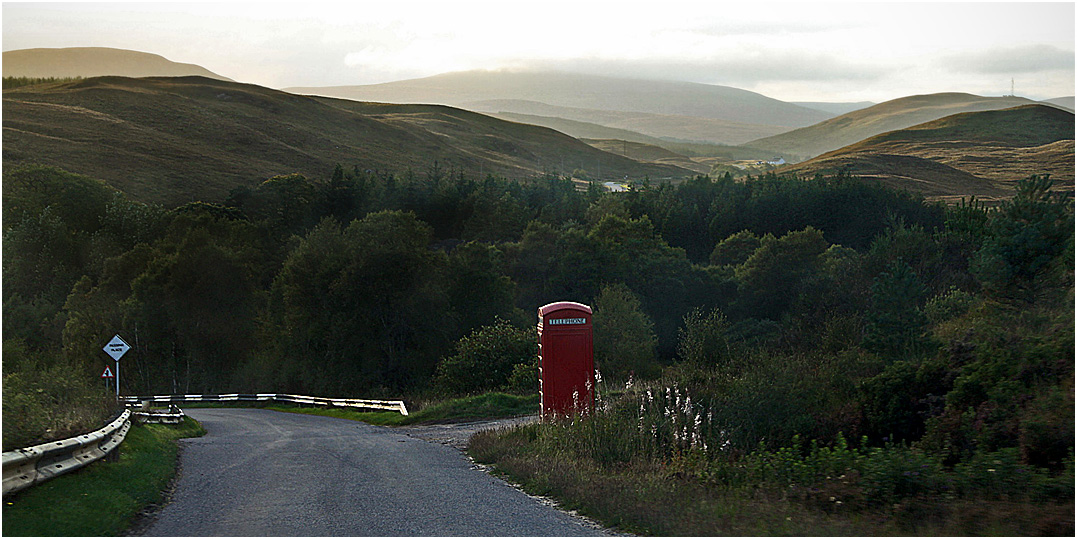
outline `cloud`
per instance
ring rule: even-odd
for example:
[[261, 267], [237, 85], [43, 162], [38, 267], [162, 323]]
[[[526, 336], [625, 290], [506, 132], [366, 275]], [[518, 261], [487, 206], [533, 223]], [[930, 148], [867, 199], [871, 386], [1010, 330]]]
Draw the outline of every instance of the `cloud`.
[[584, 72], [615, 76], [676, 80], [738, 86], [779, 81], [867, 82], [877, 80], [887, 74], [887, 69], [877, 65], [856, 63], [823, 53], [811, 53], [803, 51], [753, 49], [699, 58], [641, 58], [637, 59], [589, 58], [536, 60], [528, 63], [529, 68]]
[[951, 70], [968, 73], [989, 74], [1018, 74], [1057, 70], [1062, 71], [1074, 71], [1075, 51], [1064, 50], [1055, 46], [1043, 44], [1035, 44], [1015, 47], [999, 48], [950, 55], [939, 59], [940, 65]]

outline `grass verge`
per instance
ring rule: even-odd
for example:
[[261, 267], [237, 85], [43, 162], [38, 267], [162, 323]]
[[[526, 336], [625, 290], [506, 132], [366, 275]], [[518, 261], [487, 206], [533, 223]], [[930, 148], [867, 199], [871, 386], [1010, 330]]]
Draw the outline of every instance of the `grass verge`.
[[663, 536], [895, 536], [899, 535], [944, 536], [990, 535], [1016, 536], [1039, 535], [1072, 536], [1074, 506], [1071, 500], [1040, 502], [1010, 499], [957, 498], [952, 496], [923, 495], [904, 498], [899, 503], [864, 506], [835, 503], [835, 497], [817, 495], [818, 488], [798, 489], [802, 494], [758, 483], [730, 486], [715, 478], [703, 481], [675, 459], [669, 461], [637, 459], [606, 466], [574, 452], [552, 438], [560, 435], [557, 425], [537, 424], [479, 433], [471, 438], [467, 452], [479, 463], [492, 465], [494, 470], [532, 494], [554, 498], [564, 507], [592, 518], [604, 525], [635, 534]]
[[97, 462], [77, 471], [32, 487], [3, 502], [3, 536], [117, 536], [129, 527], [137, 514], [146, 506], [162, 502], [162, 494], [175, 474], [178, 452], [177, 439], [205, 435], [205, 430], [189, 416], [181, 425], [133, 425], [121, 447], [118, 462]]
[[466, 421], [512, 417], [537, 413], [540, 404], [539, 395], [518, 396], [501, 393], [487, 393], [485, 394], [437, 402], [423, 407], [406, 417], [397, 412], [363, 412], [352, 409], [340, 408], [318, 408], [276, 405], [266, 406], [270, 410], [334, 417], [361, 421], [376, 425], [397, 426], [442, 422]]

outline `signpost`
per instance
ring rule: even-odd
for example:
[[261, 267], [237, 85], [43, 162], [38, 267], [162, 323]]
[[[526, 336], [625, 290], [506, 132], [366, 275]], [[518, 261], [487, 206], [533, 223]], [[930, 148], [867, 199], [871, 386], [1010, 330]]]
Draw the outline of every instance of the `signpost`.
[[[102, 350], [116, 361], [115, 381], [117, 399], [119, 396], [120, 378], [119, 359], [131, 348], [117, 333]], [[105, 373], [102, 374], [103, 379], [108, 377], [106, 376], [111, 374], [106, 366]]]
[[107, 365], [104, 371], [100, 377], [105, 380], [106, 386], [106, 392], [107, 388], [110, 379], [114, 379], [115, 376]]

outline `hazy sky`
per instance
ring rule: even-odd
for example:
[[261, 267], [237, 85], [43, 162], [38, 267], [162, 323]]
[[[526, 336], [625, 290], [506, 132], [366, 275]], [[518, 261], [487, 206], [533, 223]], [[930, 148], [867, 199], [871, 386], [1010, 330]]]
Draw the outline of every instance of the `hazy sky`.
[[3, 50], [45, 47], [106, 46], [156, 53], [176, 62], [193, 63], [232, 79], [271, 87], [367, 84], [473, 69], [550, 69], [709, 83], [738, 87], [788, 101], [882, 101], [914, 94], [957, 91], [986, 95], [1008, 94], [1014, 78], [1018, 95], [1039, 99], [1074, 95], [1074, 3], [934, 3], [812, 3], [633, 1], [603, 2], [580, 0], [568, 2], [502, 0], [487, 2], [385, 0], [380, 2], [84, 3], [3, 3]]

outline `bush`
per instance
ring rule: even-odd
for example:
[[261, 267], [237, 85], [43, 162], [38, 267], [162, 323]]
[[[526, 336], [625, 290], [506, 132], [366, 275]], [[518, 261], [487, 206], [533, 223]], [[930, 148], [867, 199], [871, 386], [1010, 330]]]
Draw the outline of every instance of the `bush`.
[[657, 341], [651, 319], [644, 313], [638, 297], [623, 283], [603, 287], [594, 304], [594, 353], [596, 365], [600, 368], [609, 380], [622, 381], [631, 377], [652, 379], [661, 375], [661, 367], [656, 358]]
[[537, 355], [532, 361], [518, 364], [514, 366], [505, 388], [507, 392], [523, 395], [538, 394], [540, 390], [539, 383], [539, 371]]
[[[434, 386], [448, 394], [466, 394], [490, 391], [503, 388], [508, 384], [517, 365], [534, 363], [537, 356], [537, 338], [532, 330], [516, 328], [503, 319], [497, 319], [493, 325], [481, 327], [458, 341], [455, 346], [455, 353], [438, 363]], [[517, 381], [522, 384], [527, 375], [521, 372]], [[534, 379], [538, 378], [536, 371]]]
[[87, 433], [104, 426], [117, 408], [115, 396], [108, 392], [81, 368], [68, 365], [23, 370], [4, 374], [3, 381], [3, 449], [6, 451]]

